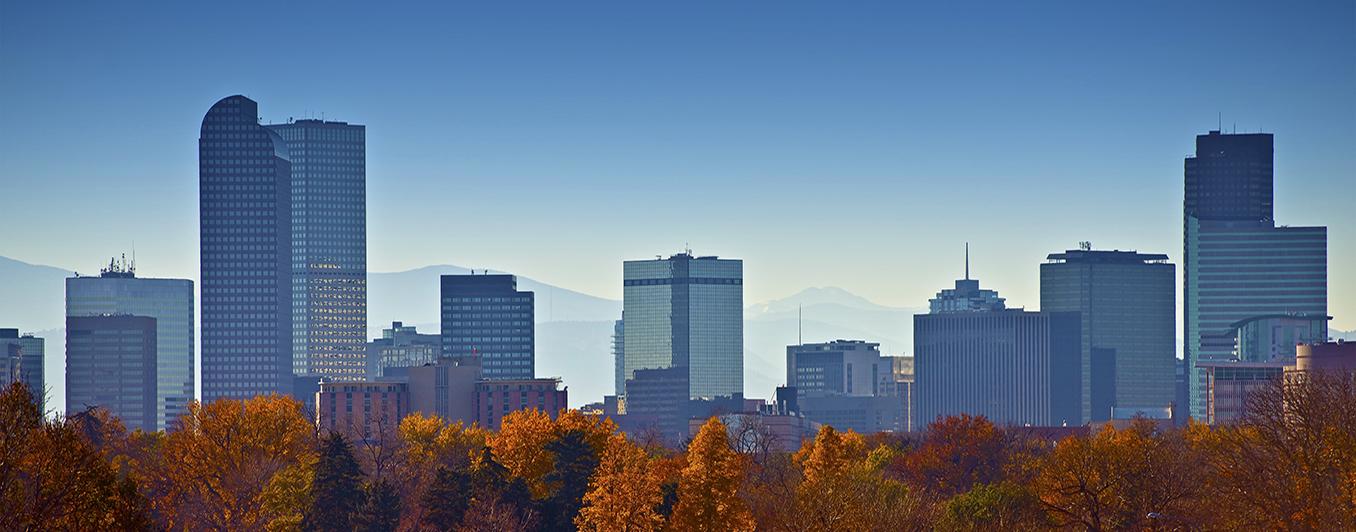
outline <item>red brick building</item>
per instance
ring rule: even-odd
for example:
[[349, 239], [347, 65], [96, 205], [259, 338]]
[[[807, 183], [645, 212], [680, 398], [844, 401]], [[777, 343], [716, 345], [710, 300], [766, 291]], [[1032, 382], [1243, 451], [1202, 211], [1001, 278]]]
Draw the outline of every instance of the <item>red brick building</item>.
[[393, 430], [410, 411], [410, 397], [408, 384], [400, 382], [325, 382], [320, 384], [320, 391], [316, 394], [317, 424], [322, 431], [339, 431], [353, 439], [370, 438], [384, 430]]
[[567, 389], [560, 388], [561, 380], [557, 378], [537, 378], [539, 379], [485, 380], [479, 381], [476, 385], [476, 393], [477, 423], [482, 427], [494, 430], [499, 430], [503, 418], [507, 413], [518, 410], [533, 408], [546, 412], [554, 419], [561, 409], [567, 408]]

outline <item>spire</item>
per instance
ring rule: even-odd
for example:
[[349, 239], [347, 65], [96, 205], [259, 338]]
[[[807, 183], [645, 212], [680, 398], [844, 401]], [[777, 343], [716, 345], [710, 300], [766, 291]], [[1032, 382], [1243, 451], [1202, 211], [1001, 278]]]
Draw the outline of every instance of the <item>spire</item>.
[[969, 281], [969, 260], [968, 241], [965, 244], [965, 275], [964, 279]]

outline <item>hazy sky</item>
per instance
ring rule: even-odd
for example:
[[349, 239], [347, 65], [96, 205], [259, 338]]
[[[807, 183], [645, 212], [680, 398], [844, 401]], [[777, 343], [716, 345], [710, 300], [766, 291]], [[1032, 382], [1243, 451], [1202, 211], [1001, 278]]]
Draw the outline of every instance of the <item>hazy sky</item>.
[[1356, 329], [1356, 3], [1053, 2], [910, 6], [903, 3], [643, 2], [469, 3], [422, 8], [374, 1], [348, 6], [314, 3], [100, 2], [72, 5], [3, 0], [0, 22], [0, 255], [88, 272], [134, 243], [142, 275], [197, 278], [197, 133], [202, 115], [217, 98], [238, 93], [254, 98], [268, 122], [312, 115], [368, 125], [369, 269], [386, 272], [439, 263], [506, 270], [601, 296], [620, 298], [621, 260], [675, 252], [687, 243], [698, 253], [744, 258], [749, 303], [787, 295], [809, 286], [839, 286], [884, 304], [916, 307], [961, 274], [963, 241], [972, 242], [973, 273], [1016, 305], [1038, 307], [1038, 265], [1047, 254], [1089, 239], [1097, 246], [1181, 255], [1182, 159], [1222, 112], [1225, 129], [1276, 133], [1276, 219], [1286, 225], [1329, 225], [1330, 310], [1337, 328]]

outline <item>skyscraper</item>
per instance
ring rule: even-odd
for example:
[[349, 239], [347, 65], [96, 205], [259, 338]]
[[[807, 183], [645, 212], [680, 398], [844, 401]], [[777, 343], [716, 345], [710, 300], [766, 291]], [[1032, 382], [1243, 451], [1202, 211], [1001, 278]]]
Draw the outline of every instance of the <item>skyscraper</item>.
[[441, 331], [443, 356], [462, 359], [470, 357], [481, 359], [484, 379], [534, 379], [534, 292], [516, 289], [516, 276], [503, 274], [490, 275], [441, 275]]
[[166, 429], [187, 410], [188, 403], [194, 398], [194, 293], [192, 280], [137, 278], [133, 265], [111, 261], [98, 277], [72, 277], [66, 279], [66, 317], [77, 317], [112, 315], [125, 315], [151, 317], [156, 325], [156, 346], [153, 389], [155, 414], [150, 425], [153, 429]]
[[45, 342], [43, 338], [36, 337], [32, 334], [20, 335], [17, 328], [0, 329], [0, 356], [4, 359], [1, 367], [4, 371], [0, 378], [0, 387], [6, 386], [15, 381], [23, 382], [28, 387], [33, 400], [39, 407], [40, 411], [45, 411], [46, 393], [44, 375]]
[[905, 404], [899, 397], [895, 377], [895, 359], [880, 355], [879, 344], [856, 340], [837, 340], [830, 342], [787, 346], [787, 386], [797, 391], [797, 410], [810, 420], [842, 430], [852, 430], [863, 433], [906, 430], [908, 424], [905, 418]]
[[292, 204], [291, 161], [286, 141], [275, 132], [259, 124], [257, 102], [236, 94], [216, 102], [203, 117], [199, 138], [201, 299], [202, 399], [206, 403], [222, 397], [245, 398], [268, 393], [291, 393], [293, 372], [292, 255]]
[[1049, 262], [1040, 265], [1041, 310], [1049, 312], [1079, 312], [1081, 321], [1081, 412], [1083, 420], [1097, 422], [1111, 420], [1114, 408], [1118, 417], [1129, 417], [1138, 412], [1151, 416], [1164, 411], [1174, 402], [1175, 322], [1175, 268], [1164, 254], [1143, 254], [1130, 251], [1093, 251], [1088, 244], [1085, 249], [1049, 254]]
[[1232, 325], [1254, 317], [1281, 314], [1327, 316], [1326, 227], [1275, 227], [1273, 212], [1272, 134], [1231, 135], [1213, 131], [1196, 137], [1196, 155], [1184, 161], [1184, 350], [1191, 415], [1205, 419], [1204, 374], [1195, 367], [1198, 361], [1232, 361], [1238, 336]]
[[614, 331], [612, 337], [612, 353], [614, 360], [614, 395], [619, 396], [624, 395], [625, 382], [624, 347], [624, 320], [616, 320], [614, 324]]
[[334, 380], [361, 380], [366, 374], [366, 333], [365, 126], [341, 122], [307, 119], [265, 126], [286, 141], [291, 163], [292, 307], [292, 370], [295, 374], [324, 376]]
[[626, 261], [624, 265], [623, 338], [624, 379], [630, 380], [637, 369], [686, 368], [689, 384], [689, 398], [727, 397], [743, 393], [743, 310], [742, 261], [713, 257], [695, 257], [688, 253], [679, 253], [664, 259]]
[[71, 316], [66, 319], [67, 348], [66, 389], [68, 414], [78, 412], [88, 407], [102, 407], [120, 419], [129, 430], [157, 431], [157, 324], [155, 318], [144, 316], [116, 315], [95, 316]]

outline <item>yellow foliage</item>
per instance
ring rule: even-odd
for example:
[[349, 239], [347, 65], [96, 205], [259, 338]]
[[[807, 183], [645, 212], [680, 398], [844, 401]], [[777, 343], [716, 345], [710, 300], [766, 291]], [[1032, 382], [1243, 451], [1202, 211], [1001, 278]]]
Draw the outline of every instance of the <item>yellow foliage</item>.
[[687, 455], [688, 464], [682, 471], [678, 492], [678, 502], [671, 517], [671, 527], [676, 530], [691, 531], [732, 531], [753, 530], [755, 526], [752, 515], [746, 503], [738, 494], [745, 468], [744, 459], [730, 448], [727, 438], [727, 428], [719, 419], [713, 417], [705, 423], [689, 445]]
[[643, 449], [632, 443], [622, 433], [610, 436], [600, 463], [589, 484], [589, 489], [584, 499], [584, 505], [575, 521], [576, 526], [582, 531], [615, 532], [645, 532], [661, 530], [664, 518], [655, 512], [655, 507], [661, 502], [660, 479], [651, 466], [651, 461]]

